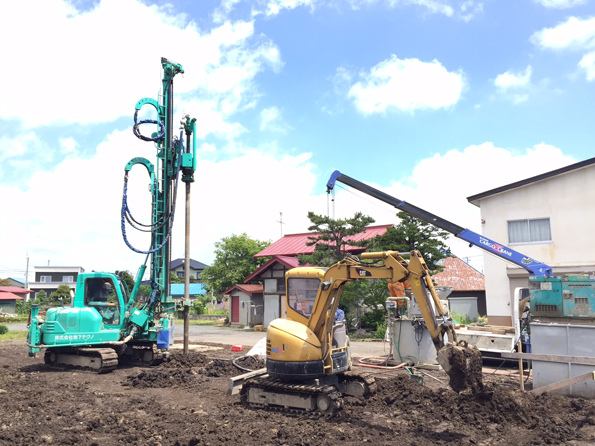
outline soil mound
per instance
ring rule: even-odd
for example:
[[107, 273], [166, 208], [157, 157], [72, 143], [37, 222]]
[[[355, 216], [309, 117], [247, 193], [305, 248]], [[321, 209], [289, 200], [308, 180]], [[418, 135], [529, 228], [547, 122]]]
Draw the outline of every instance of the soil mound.
[[205, 375], [211, 377], [232, 377], [243, 373], [245, 373], [232, 364], [232, 360], [214, 359], [205, 367]]
[[246, 369], [245, 371], [252, 371], [267, 367], [266, 366], [266, 361], [255, 356], [243, 356], [235, 359], [235, 364], [240, 367]]
[[171, 369], [158, 367], [158, 368], [146, 370], [139, 373], [128, 376], [122, 385], [141, 389], [152, 388], [189, 387], [198, 383], [208, 381], [208, 379], [201, 375], [198, 375], [189, 368], [185, 369]]
[[577, 431], [586, 426], [595, 426], [595, 409], [593, 401], [553, 395], [535, 395], [510, 387], [486, 384], [482, 393], [469, 392], [458, 394], [447, 389], [431, 390], [404, 375], [390, 379], [378, 381], [378, 392], [366, 400], [351, 398], [346, 399], [343, 412], [339, 413], [338, 418], [344, 420], [361, 417], [362, 411], [397, 419], [399, 424], [413, 427], [428, 439], [458, 441], [465, 437], [471, 437], [482, 431], [501, 438], [502, 443], [495, 440], [494, 444], [505, 444], [504, 438], [514, 438], [514, 432], [531, 432], [534, 438], [518, 437], [518, 444], [542, 445], [549, 444], [565, 444], [580, 437]]
[[163, 362], [160, 366], [167, 368], [182, 368], [203, 367], [210, 362], [206, 355], [196, 352], [190, 351], [185, 355], [183, 351], [179, 351], [171, 351], [169, 355]]

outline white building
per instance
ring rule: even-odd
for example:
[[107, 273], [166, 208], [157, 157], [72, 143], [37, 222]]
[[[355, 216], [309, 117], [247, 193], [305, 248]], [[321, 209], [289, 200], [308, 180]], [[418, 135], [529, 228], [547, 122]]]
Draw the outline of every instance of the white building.
[[35, 293], [32, 297], [34, 300], [37, 296], [40, 290], [44, 290], [48, 296], [57, 290], [59, 286], [64, 284], [69, 286], [74, 291], [76, 288], [78, 274], [82, 273], [85, 271], [83, 267], [57, 266], [34, 266], [35, 278], [34, 282], [29, 282], [29, 289]]
[[[482, 233], [487, 237], [530, 257], [553, 267], [554, 275], [595, 271], [595, 157], [581, 162], [469, 197], [468, 202], [480, 207], [483, 226]], [[490, 255], [484, 254], [488, 323], [494, 325], [511, 325], [513, 288], [528, 285], [528, 273], [523, 269]]]

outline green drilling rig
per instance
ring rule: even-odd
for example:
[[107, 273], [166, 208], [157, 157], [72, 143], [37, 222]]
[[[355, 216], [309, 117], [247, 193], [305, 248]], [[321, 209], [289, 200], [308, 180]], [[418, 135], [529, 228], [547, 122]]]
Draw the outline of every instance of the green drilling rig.
[[[110, 372], [121, 362], [152, 364], [159, 362], [166, 356], [173, 339], [173, 315], [177, 305], [170, 296], [170, 245], [176, 206], [177, 188], [180, 179], [187, 184], [193, 182], [196, 165], [196, 120], [185, 114], [181, 121], [179, 138], [175, 133], [173, 113], [174, 77], [184, 71], [181, 65], [162, 58], [163, 79], [159, 99], [145, 98], [138, 101], [135, 108], [133, 132], [139, 139], [154, 143], [156, 150], [156, 165], [141, 157], [135, 157], [126, 164], [125, 170], [121, 214], [122, 237], [130, 249], [145, 256], [145, 262], [140, 266], [132, 291], [128, 288], [120, 273], [79, 273], [70, 304], [51, 308], [43, 315], [38, 305], [32, 305], [29, 321], [27, 345], [31, 357], [45, 348], [45, 363], [53, 366], [80, 368], [102, 373]], [[141, 223], [132, 216], [128, 204], [128, 179], [130, 170], [137, 165], [144, 166], [150, 178], [151, 206], [151, 222]], [[126, 234], [127, 224], [138, 230], [150, 232], [150, 248], [143, 251], [132, 246]], [[147, 267], [150, 268], [151, 295], [143, 301], [139, 298], [139, 289]], [[155, 107], [157, 119], [138, 120], [138, 115], [143, 106]], [[142, 124], [155, 124], [157, 130], [148, 137], [139, 131]]]

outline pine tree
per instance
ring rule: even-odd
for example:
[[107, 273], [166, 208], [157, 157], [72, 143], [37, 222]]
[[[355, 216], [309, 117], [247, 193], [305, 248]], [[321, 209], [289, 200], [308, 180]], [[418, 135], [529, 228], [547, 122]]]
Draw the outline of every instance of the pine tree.
[[370, 245], [370, 250], [375, 251], [389, 251], [409, 252], [415, 249], [420, 251], [430, 271], [436, 273], [444, 270], [438, 263], [447, 256], [448, 246], [443, 242], [448, 238], [449, 233], [404, 212], [400, 212], [396, 215], [400, 220], [399, 224], [395, 227], [388, 229], [386, 233], [378, 236], [373, 239]]
[[315, 251], [310, 255], [302, 255], [298, 257], [301, 264], [309, 263], [313, 265], [322, 266], [329, 266], [343, 259], [346, 253], [346, 245], [365, 247], [369, 244], [368, 240], [357, 241], [349, 240], [349, 237], [364, 232], [366, 227], [375, 221], [373, 218], [364, 215], [358, 211], [352, 218], [344, 219], [334, 219], [309, 212], [308, 217], [313, 224], [307, 229], [318, 234], [308, 237], [307, 246], [315, 246]]

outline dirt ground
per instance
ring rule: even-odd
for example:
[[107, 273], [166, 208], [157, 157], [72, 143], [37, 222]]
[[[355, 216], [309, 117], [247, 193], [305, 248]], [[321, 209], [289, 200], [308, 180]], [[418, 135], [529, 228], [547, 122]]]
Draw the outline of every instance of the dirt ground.
[[[227, 396], [228, 377], [241, 373], [230, 361], [243, 353], [232, 353], [229, 345], [218, 351], [192, 354], [186, 357], [174, 352], [169, 361], [157, 367], [147, 368], [136, 367], [120, 368], [109, 374], [102, 375], [80, 372], [51, 370], [44, 365], [42, 358], [27, 358], [27, 350], [23, 343], [0, 343], [0, 445], [178, 445], [322, 445], [353, 444], [446, 445], [595, 445], [595, 401], [547, 395], [536, 396], [518, 391], [518, 379], [493, 375], [485, 375], [485, 393], [476, 395], [457, 394], [445, 386], [445, 375], [433, 370], [422, 385], [409, 378], [403, 369], [377, 374], [378, 392], [366, 400], [346, 398], [343, 410], [331, 418], [291, 415], [241, 407], [239, 396]], [[246, 361], [239, 364], [247, 368], [258, 365]]]

